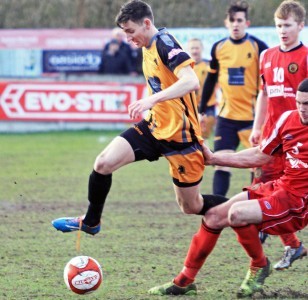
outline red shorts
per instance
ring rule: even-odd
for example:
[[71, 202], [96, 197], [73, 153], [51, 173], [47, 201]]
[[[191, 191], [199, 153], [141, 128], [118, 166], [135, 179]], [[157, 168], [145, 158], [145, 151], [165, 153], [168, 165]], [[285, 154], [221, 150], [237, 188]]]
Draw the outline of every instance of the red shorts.
[[302, 198], [286, 191], [275, 182], [277, 181], [273, 181], [262, 184], [263, 183], [245, 188], [249, 194], [249, 199], [258, 199], [262, 212], [262, 223], [257, 225], [259, 230], [272, 235], [278, 235], [295, 232], [305, 228], [308, 222], [308, 197]]

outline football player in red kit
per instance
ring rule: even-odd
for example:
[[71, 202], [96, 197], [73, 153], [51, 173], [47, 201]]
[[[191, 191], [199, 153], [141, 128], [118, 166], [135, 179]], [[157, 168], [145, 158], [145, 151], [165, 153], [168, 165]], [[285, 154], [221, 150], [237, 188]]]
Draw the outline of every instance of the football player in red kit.
[[[283, 113], [288, 110], [296, 109], [295, 96], [298, 84], [304, 79], [308, 77], [308, 48], [301, 43], [299, 39], [299, 33], [304, 28], [305, 14], [305, 9], [297, 2], [288, 0], [281, 3], [275, 13], [275, 22], [280, 41], [280, 45], [266, 50], [261, 54], [260, 61], [260, 73], [262, 80], [261, 89], [258, 96], [256, 108], [256, 115], [250, 139], [253, 146], [258, 144], [262, 134], [267, 135], [269, 131]], [[273, 266], [277, 270], [287, 269], [294, 261], [307, 255], [307, 250], [298, 238], [295, 233], [282, 235], [279, 237], [286, 248], [282, 259]], [[259, 168], [255, 168], [254, 184], [262, 182], [266, 182], [280, 178], [283, 174], [284, 170], [284, 157], [274, 157], [271, 161]], [[260, 238], [264, 241], [267, 235], [261, 231]]]
[[[207, 256], [212, 252], [223, 228], [231, 226], [236, 233], [238, 240], [250, 258], [250, 267], [244, 280], [238, 292], [238, 297], [248, 297], [261, 290], [265, 280], [271, 274], [271, 263], [264, 253], [261, 241], [257, 236], [260, 230], [273, 235], [277, 235], [294, 232], [306, 228], [308, 221], [308, 126], [308, 77], [299, 86], [296, 95], [296, 102], [297, 110], [286, 111], [281, 116], [274, 127], [265, 135], [260, 145], [252, 148], [246, 149], [236, 153], [213, 153], [204, 144], [203, 149], [206, 164], [213, 165], [225, 165], [238, 168], [246, 168], [260, 166], [270, 161], [273, 156], [285, 157], [284, 174], [279, 179], [247, 187], [244, 191], [234, 196], [227, 202], [214, 207], [207, 211], [203, 219], [203, 229], [194, 235], [190, 250], [186, 258], [184, 269], [173, 281], [164, 285], [155, 287], [149, 290], [149, 294], [164, 295], [171, 294], [175, 295], [196, 294], [196, 287], [189, 275], [194, 273], [194, 267], [202, 266]], [[194, 256], [194, 250], [203, 247], [209, 252], [198, 261], [189, 259]]]
[[[275, 12], [275, 21], [280, 40], [280, 46], [265, 51], [262, 57], [261, 70], [263, 87], [258, 96], [255, 119], [251, 139], [253, 145], [258, 145], [261, 138], [262, 125], [265, 124], [264, 133], [264, 137], [272, 125], [276, 122], [281, 114], [287, 110], [296, 108], [295, 95], [298, 84], [304, 79], [308, 77], [307, 64], [307, 48], [300, 42], [299, 37], [300, 32], [304, 27], [305, 16], [306, 14], [305, 9], [299, 2], [287, 0], [282, 2]], [[193, 237], [184, 264], [182, 271], [176, 276], [172, 282], [152, 289], [150, 293], [163, 294], [175, 293], [179, 295], [195, 293], [196, 288], [193, 283], [198, 273], [206, 259], [213, 249], [221, 231], [209, 226], [207, 222], [202, 222], [199, 230]], [[307, 250], [294, 233], [288, 233], [280, 236], [285, 246], [285, 252], [283, 258], [273, 266], [276, 270], [288, 268], [295, 260], [307, 255]], [[268, 181], [270, 177], [264, 179], [266, 172], [264, 172], [262, 177], [255, 179], [264, 182]], [[273, 111], [270, 115], [266, 115], [268, 105], [272, 107], [268, 108]], [[272, 180], [278, 179], [282, 173], [278, 171], [278, 175], [272, 177]], [[265, 88], [269, 87], [270, 96], [268, 100]], [[267, 81], [267, 76], [271, 76], [272, 80]], [[265, 116], [267, 116], [267, 122], [265, 123]], [[271, 164], [272, 159], [266, 164]], [[266, 58], [271, 57], [273, 61]], [[279, 163], [281, 167], [285, 164]]]

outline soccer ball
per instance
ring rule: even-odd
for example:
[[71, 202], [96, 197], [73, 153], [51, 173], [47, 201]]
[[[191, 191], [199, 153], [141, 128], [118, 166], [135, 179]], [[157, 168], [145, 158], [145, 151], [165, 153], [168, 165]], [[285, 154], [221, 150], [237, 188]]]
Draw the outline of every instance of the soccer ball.
[[102, 270], [100, 264], [96, 260], [91, 257], [87, 256], [78, 256], [71, 259], [66, 265], [64, 269], [64, 280], [67, 287], [72, 291], [78, 294], [86, 294], [94, 291], [99, 288], [101, 284], [103, 279], [103, 275]]

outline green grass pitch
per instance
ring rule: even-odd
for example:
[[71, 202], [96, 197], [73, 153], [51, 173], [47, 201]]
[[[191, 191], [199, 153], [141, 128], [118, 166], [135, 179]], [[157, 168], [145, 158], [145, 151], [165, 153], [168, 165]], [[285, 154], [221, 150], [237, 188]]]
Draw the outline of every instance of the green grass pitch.
[[[181, 213], [176, 203], [166, 160], [162, 158], [157, 162], [150, 163], [146, 161], [129, 165], [114, 173], [112, 188], [106, 204], [102, 222], [102, 232], [94, 237], [81, 233], [81, 252], [76, 251], [76, 233], [64, 234], [55, 230], [51, 225], [51, 219], [66, 216], [76, 216], [85, 213], [87, 206], [87, 191], [88, 177], [91, 171], [95, 157], [118, 132], [80, 131], [82, 132], [59, 132], [28, 134], [1, 134], [0, 139], [0, 179], [1, 183], [0, 202], [0, 231], [1, 235], [0, 258], [1, 273], [0, 280], [0, 299], [51, 299], [79, 299], [144, 300], [161, 298], [147, 295], [147, 289], [171, 280], [181, 269], [191, 237], [199, 228], [200, 216], [188, 216]], [[180, 297], [180, 299], [235, 299], [237, 290], [247, 271], [248, 259], [238, 243], [232, 230], [225, 229], [214, 251], [197, 277], [198, 295], [194, 297]], [[63, 280], [63, 270], [66, 263], [75, 255], [90, 255], [101, 263], [104, 274], [103, 285], [95, 292], [85, 296], [77, 296], [67, 289]], [[253, 299], [307, 299], [307, 260], [302, 260], [294, 263], [289, 270], [281, 272], [276, 271], [266, 280], [265, 293], [255, 295]], [[276, 262], [283, 253], [283, 247], [278, 237], [272, 237], [266, 241], [264, 248], [272, 263]], [[249, 183], [249, 170], [233, 170], [232, 182], [229, 196], [239, 192], [243, 186]], [[211, 194], [213, 167], [207, 167], [204, 174], [202, 192]], [[299, 237], [308, 245], [308, 234], [306, 229], [299, 233]]]

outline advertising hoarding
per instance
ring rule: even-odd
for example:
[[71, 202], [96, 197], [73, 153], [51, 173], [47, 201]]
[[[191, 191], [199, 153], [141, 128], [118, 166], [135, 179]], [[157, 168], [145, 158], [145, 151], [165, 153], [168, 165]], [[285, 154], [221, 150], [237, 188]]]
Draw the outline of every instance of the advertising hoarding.
[[128, 113], [128, 108], [129, 104], [143, 97], [146, 92], [146, 86], [143, 84], [123, 84], [101, 83], [84, 83], [52, 82], [48, 83], [28, 82], [12, 82], [8, 83], [4, 82], [0, 82], [0, 121], [57, 121], [100, 122], [135, 122], [139, 120], [131, 120]]

